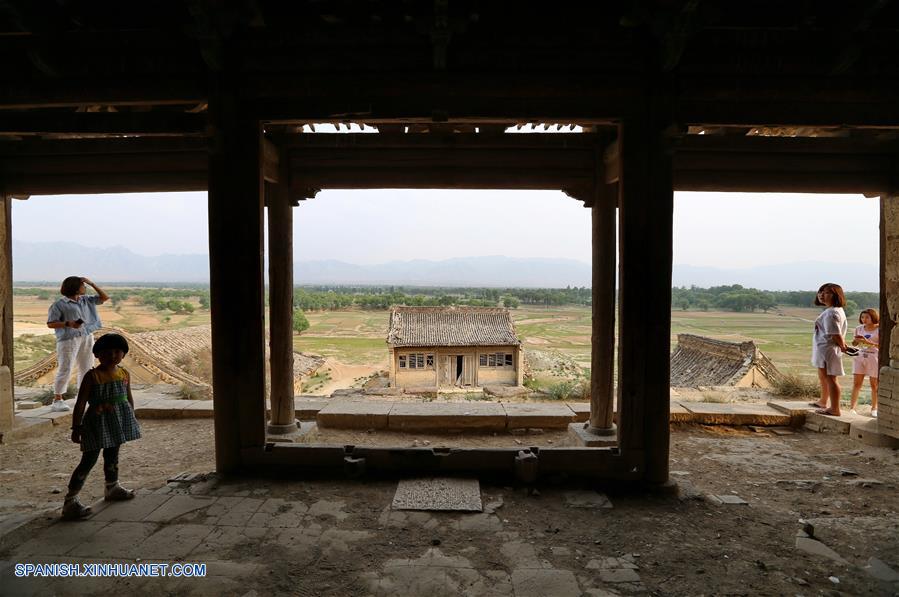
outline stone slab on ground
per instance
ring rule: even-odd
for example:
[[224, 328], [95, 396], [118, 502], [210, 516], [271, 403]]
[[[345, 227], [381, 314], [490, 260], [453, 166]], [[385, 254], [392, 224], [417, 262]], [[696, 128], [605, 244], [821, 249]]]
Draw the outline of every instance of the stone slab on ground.
[[502, 404], [486, 402], [426, 402], [398, 402], [392, 404], [389, 414], [388, 428], [393, 430], [444, 431], [464, 430], [491, 431], [503, 431], [506, 427], [506, 412]]
[[502, 398], [507, 398], [521, 396], [531, 393], [528, 388], [521, 386], [489, 385], [483, 387], [484, 394]]
[[404, 479], [399, 481], [391, 507], [394, 510], [460, 511], [473, 512], [481, 512], [483, 508], [480, 493], [480, 487], [477, 479], [438, 478]]
[[385, 401], [362, 401], [334, 399], [316, 414], [317, 425], [322, 428], [363, 429], [386, 429], [388, 425], [388, 416], [394, 403]]
[[879, 428], [879, 420], [876, 418], [866, 418], [854, 421], [850, 424], [849, 434], [851, 438], [862, 442], [863, 444], [894, 449], [899, 449], [899, 439], [890, 436], [883, 433]]
[[694, 418], [694, 414], [676, 402], [670, 402], [670, 415], [669, 422], [674, 423], [685, 423], [692, 422]]
[[857, 422], [863, 422], [869, 418], [861, 415], [853, 415], [846, 410], [839, 417], [828, 415], [823, 415], [812, 411], [807, 414], [806, 419], [805, 428], [817, 432], [829, 432], [843, 434], [849, 434], [852, 423]]
[[805, 423], [808, 413], [816, 408], [810, 405], [814, 398], [809, 398], [805, 400], [772, 400], [767, 402], [767, 405], [786, 414], [790, 415], [791, 419], [790, 427], [802, 427]]
[[54, 428], [53, 423], [49, 419], [37, 418], [28, 418], [18, 415], [14, 416], [12, 429], [4, 432], [0, 433], [0, 443], [9, 443], [9, 442], [42, 435], [49, 432]]
[[192, 401], [162, 398], [154, 399], [143, 405], [135, 404], [135, 414], [138, 418], [153, 419], [161, 419], [182, 418], [184, 409]]
[[214, 416], [213, 400], [188, 400], [184, 406], [181, 415], [184, 418], [213, 418]]
[[28, 411], [35, 410], [41, 408], [42, 404], [41, 402], [28, 400], [22, 400], [15, 402], [16, 410], [24, 411]]
[[575, 413], [564, 403], [502, 403], [507, 417], [507, 429], [531, 428], [564, 429], [575, 420]]
[[589, 420], [591, 407], [589, 402], [569, 402], [565, 404], [573, 411], [575, 417], [574, 422], [584, 422]]
[[781, 426], [790, 424], [790, 416], [766, 405], [741, 403], [711, 403], [682, 401], [678, 403], [693, 415], [693, 422], [701, 424], [714, 425], [746, 425], [769, 426]]
[[329, 400], [318, 398], [295, 397], [294, 401], [295, 417], [300, 420], [315, 420], [318, 413], [323, 408], [328, 405]]

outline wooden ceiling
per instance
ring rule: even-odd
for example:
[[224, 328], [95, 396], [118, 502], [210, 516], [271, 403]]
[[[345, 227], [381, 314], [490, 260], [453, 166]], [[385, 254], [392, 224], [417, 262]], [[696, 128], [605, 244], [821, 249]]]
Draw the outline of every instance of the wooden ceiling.
[[[357, 186], [401, 180], [419, 186], [408, 156], [416, 152], [431, 164], [454, 162], [435, 182], [476, 185], [478, 177], [458, 178], [457, 172], [501, 155], [519, 155], [494, 162], [496, 172], [528, 189], [556, 183], [566, 172], [584, 184], [620, 122], [651, 103], [665, 117], [675, 155], [675, 182], [681, 188], [744, 188], [759, 177], [758, 189], [784, 184], [801, 189], [882, 189], [893, 185], [899, 106], [899, 2], [884, 0], [794, 2], [768, 1], [639, 0], [589, 3], [574, 1], [500, 3], [474, 0], [395, 1], [297, 0], [111, 2], [102, 0], [0, 0], [0, 174], [7, 188], [23, 193], [95, 188], [101, 183], [117, 189], [176, 190], [204, 186], [206, 140], [214, 131], [207, 108], [216, 79], [224, 73], [237, 80], [241, 103], [273, 135], [288, 136], [292, 163], [307, 168], [306, 180], [291, 183], [299, 189], [343, 183]], [[301, 132], [303, 123], [366, 123], [379, 128], [379, 135], [312, 135]], [[581, 124], [586, 133], [559, 135], [504, 135], [505, 127], [528, 123]], [[541, 164], [556, 170], [541, 181], [523, 174]], [[814, 186], [812, 173], [825, 172]], [[799, 172], [791, 180], [787, 163]]]

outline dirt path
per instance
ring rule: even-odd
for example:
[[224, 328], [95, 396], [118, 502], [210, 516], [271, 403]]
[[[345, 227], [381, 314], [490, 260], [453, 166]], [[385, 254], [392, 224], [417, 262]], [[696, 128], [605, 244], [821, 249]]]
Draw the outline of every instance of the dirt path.
[[322, 373], [327, 371], [331, 379], [320, 388], [310, 393], [313, 395], [321, 395], [326, 396], [331, 394], [334, 390], [339, 389], [360, 386], [357, 382], [360, 378], [366, 378], [383, 369], [383, 367], [368, 365], [350, 365], [331, 358], [327, 358], [323, 366], [317, 372]]

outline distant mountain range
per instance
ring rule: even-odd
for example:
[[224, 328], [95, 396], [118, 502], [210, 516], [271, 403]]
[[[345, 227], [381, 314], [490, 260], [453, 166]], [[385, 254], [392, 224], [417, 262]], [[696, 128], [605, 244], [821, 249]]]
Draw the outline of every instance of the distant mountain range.
[[[372, 265], [353, 264], [334, 260], [302, 261], [295, 263], [295, 284], [311, 284], [441, 286], [514, 287], [542, 287], [591, 286], [591, 271], [588, 263], [570, 259], [518, 258], [503, 256], [481, 256], [432, 261], [426, 260], [396, 261]], [[98, 282], [208, 282], [208, 256], [203, 254], [142, 256], [122, 247], [99, 249], [71, 243], [38, 243], [13, 240], [14, 279], [18, 282], [59, 281], [69, 275], [88, 275]], [[817, 262], [801, 262], [736, 269], [673, 265], [673, 285], [705, 287], [732, 284], [769, 290], [814, 289], [825, 281], [835, 281], [852, 291], [878, 291], [878, 268], [876, 264], [852, 264]]]

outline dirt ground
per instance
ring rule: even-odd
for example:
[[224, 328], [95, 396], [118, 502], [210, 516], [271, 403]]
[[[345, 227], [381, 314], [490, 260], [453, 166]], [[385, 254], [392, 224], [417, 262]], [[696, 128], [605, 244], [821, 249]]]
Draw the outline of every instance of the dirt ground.
[[[236, 480], [243, 489], [266, 487], [267, 495], [308, 499], [340, 499], [357, 516], [344, 522], [378, 530], [375, 537], [321, 568], [300, 565], [277, 551], [265, 556], [269, 576], [247, 579], [246, 590], [255, 589], [259, 594], [364, 595], [371, 593], [353, 580], [362, 571], [378, 567], [390, 558], [417, 558], [426, 547], [442, 543], [442, 550], [481, 554], [492, 565], [499, 535], [516, 533], [558, 567], [601, 556], [628, 557], [639, 564], [642, 586], [619, 585], [621, 594], [646, 591], [658, 595], [870, 595], [895, 594], [899, 585], [879, 582], [862, 569], [872, 556], [899, 570], [899, 452], [862, 445], [845, 436], [801, 431], [782, 436], [728, 427], [681, 426], [672, 429], [671, 478], [679, 484], [680, 496], [620, 491], [613, 485], [604, 487], [615, 507], [609, 511], [573, 508], [561, 497], [566, 488], [541, 485], [538, 489], [481, 483], [485, 500], [503, 496], [501, 533], [479, 533], [449, 524], [428, 528], [409, 523], [396, 528], [378, 523], [396, 485], [390, 480]], [[69, 475], [80, 455], [61, 426], [50, 435], [0, 447], [0, 522], [10, 514], [58, 507]], [[144, 420], [142, 439], [122, 448], [121, 477], [132, 488], [157, 488], [177, 472], [214, 470], [212, 420]], [[804, 520], [814, 526], [814, 536], [850, 562], [845, 565], [795, 549], [795, 538]], [[390, 444], [398, 441], [396, 434], [333, 434], [333, 439], [357, 439]], [[98, 469], [89, 479], [84, 492], [89, 500], [102, 495], [102, 475]], [[749, 505], [716, 505], [708, 495], [738, 495]], [[452, 443], [449, 437], [415, 435], [405, 440]], [[0, 558], [8, 559], [8, 546], [0, 539]], [[248, 553], [238, 557], [252, 560], [260, 555]], [[596, 596], [619, 592], [585, 592]], [[47, 510], [44, 520], [59, 514]]]

